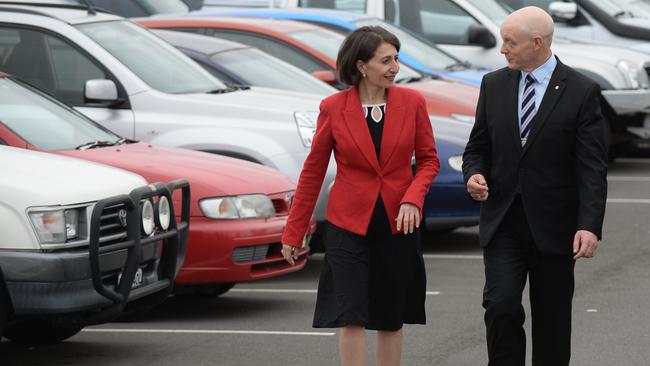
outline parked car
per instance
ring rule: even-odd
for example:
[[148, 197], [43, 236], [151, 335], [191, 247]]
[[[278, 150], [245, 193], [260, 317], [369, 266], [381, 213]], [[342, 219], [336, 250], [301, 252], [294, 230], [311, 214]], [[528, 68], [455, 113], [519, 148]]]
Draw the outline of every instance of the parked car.
[[583, 0], [566, 1], [534, 0], [500, 0], [500, 2], [514, 9], [524, 6], [537, 6], [547, 10], [553, 16], [556, 26], [555, 34], [559, 36], [581, 41], [625, 47], [646, 53], [650, 53], [650, 5], [647, 1], [625, 0], [609, 0], [605, 1]]
[[[191, 13], [187, 16], [203, 17], [222, 16], [226, 15], [231, 16], [265, 18], [293, 20], [312, 23], [336, 32], [346, 34], [359, 27], [365, 25], [380, 26], [388, 30], [397, 36], [401, 42], [400, 57], [400, 62], [421, 73], [437, 78], [441, 77], [476, 85], [480, 84], [481, 78], [488, 70], [484, 68], [480, 69], [474, 67], [470, 64], [462, 61], [439, 48], [434, 44], [424, 39], [419, 38], [406, 29], [391, 24], [379, 19], [346, 12], [322, 9], [249, 9], [224, 8], [204, 10]], [[310, 33], [296, 35], [303, 35], [303, 40], [310, 42], [306, 38]]]
[[[248, 17], [211, 17], [207, 18], [189, 17], [153, 17], [134, 20], [150, 28], [173, 29], [216, 37], [239, 42], [256, 47], [276, 57], [283, 59], [308, 72], [327, 72], [334, 73], [336, 69], [336, 58], [338, 50], [344, 39], [344, 35], [306, 23], [285, 20], [259, 19]], [[450, 117], [463, 122], [473, 122], [478, 96], [478, 88], [464, 83], [435, 79], [429, 79], [403, 65], [396, 78], [397, 83], [409, 88], [416, 89], [424, 95], [427, 102], [428, 111], [430, 115]], [[339, 83], [338, 88], [348, 87]]]
[[[4, 146], [0, 146], [0, 159], [2, 163], [0, 209], [0, 336], [16, 342], [31, 344], [59, 342], [75, 335], [85, 326], [111, 321], [125, 310], [157, 304], [168, 296], [185, 254], [188, 212], [189, 186], [183, 180], [166, 185], [160, 183], [148, 185], [142, 177], [130, 172], [72, 158]], [[171, 194], [177, 187], [183, 190], [183, 206], [176, 206], [182, 213], [182, 220], [177, 223]], [[1, 86], [4, 101], [7, 95]]]
[[[168, 181], [183, 176], [191, 185], [189, 245], [185, 262], [176, 280], [175, 294], [196, 293], [216, 296], [226, 291], [236, 283], [272, 277], [300, 270], [305, 266], [309, 239], [315, 228], [315, 220], [305, 238], [305, 247], [299, 251], [296, 266], [288, 265], [280, 253], [280, 238], [288, 216], [289, 206], [295, 190], [295, 183], [282, 174], [270, 168], [237, 159], [183, 149], [161, 147], [121, 138], [56, 100], [13, 78], [0, 74], [0, 138], [7, 145], [75, 157], [129, 170], [142, 176], [149, 182]], [[181, 203], [179, 195], [173, 202], [179, 207]]]
[[332, 94], [337, 90], [329, 84], [334, 84], [336, 79], [333, 72], [315, 72], [322, 80], [280, 59], [253, 47], [243, 44], [207, 36], [180, 32], [161, 30], [153, 30], [153, 33], [180, 50], [217, 78], [232, 85], [256, 86], [300, 92], [317, 94], [322, 97]]
[[[167, 146], [180, 147], [224, 155], [254, 162], [276, 169], [296, 181], [310, 148], [321, 98], [317, 95], [272, 89], [228, 86], [214, 77], [186, 56], [142, 27], [120, 17], [78, 5], [8, 5], [0, 5], [0, 69], [17, 76], [68, 104], [115, 133], [126, 138]], [[336, 166], [333, 162], [326, 173], [325, 188], [321, 191], [316, 209], [317, 221], [324, 221], [328, 190], [334, 179]]]

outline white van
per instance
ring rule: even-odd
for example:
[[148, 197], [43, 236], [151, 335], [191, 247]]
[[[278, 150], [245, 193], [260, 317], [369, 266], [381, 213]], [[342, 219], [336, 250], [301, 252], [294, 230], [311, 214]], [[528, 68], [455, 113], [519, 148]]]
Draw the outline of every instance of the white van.
[[[176, 275], [184, 259], [189, 215], [189, 187], [185, 181], [172, 182], [169, 186], [158, 183], [149, 186], [143, 177], [120, 169], [67, 157], [4, 146], [0, 146], [0, 252], [0, 335], [17, 342], [32, 344], [58, 342], [73, 336], [85, 326], [110, 321], [126, 310], [152, 306], [162, 301], [170, 292]], [[181, 222], [176, 224], [172, 193], [177, 187], [182, 190]]]

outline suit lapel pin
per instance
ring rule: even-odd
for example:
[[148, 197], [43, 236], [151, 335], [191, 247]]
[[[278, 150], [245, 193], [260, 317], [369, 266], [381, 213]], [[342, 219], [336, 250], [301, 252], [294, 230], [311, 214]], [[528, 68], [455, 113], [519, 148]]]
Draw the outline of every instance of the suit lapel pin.
[[559, 85], [555, 85], [554, 89], [557, 90], [559, 90]]

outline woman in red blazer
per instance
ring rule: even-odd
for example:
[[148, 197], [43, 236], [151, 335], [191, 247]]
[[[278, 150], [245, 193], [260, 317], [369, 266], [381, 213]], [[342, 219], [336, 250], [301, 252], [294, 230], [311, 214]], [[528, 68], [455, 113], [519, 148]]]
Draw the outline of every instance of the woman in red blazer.
[[[341, 47], [337, 59], [337, 69], [340, 79], [353, 87], [326, 98], [322, 102], [311, 150], [302, 170], [287, 225], [282, 238], [283, 254], [289, 263], [294, 263], [296, 248], [300, 247], [316, 202], [332, 151], [337, 164], [337, 175], [331, 191], [327, 208], [327, 224], [324, 235], [325, 257], [319, 284], [313, 327], [340, 327], [339, 348], [342, 365], [367, 365], [366, 329], [377, 330], [377, 365], [399, 365], [402, 346], [402, 324], [425, 324], [424, 306], [426, 279], [417, 233], [421, 221], [424, 198], [439, 168], [432, 129], [423, 97], [415, 91], [395, 86], [394, 79], [399, 69], [398, 54], [400, 43], [394, 35], [380, 27], [361, 27], [348, 36]], [[414, 176], [411, 165], [414, 154], [417, 168]]]

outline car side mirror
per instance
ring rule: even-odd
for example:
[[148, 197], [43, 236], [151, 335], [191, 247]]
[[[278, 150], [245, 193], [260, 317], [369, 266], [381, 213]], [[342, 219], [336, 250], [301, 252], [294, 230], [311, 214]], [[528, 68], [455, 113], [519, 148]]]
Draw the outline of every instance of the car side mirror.
[[485, 26], [473, 24], [468, 29], [468, 44], [479, 45], [485, 48], [491, 48], [496, 46], [496, 40], [494, 36]]
[[311, 73], [311, 74], [318, 79], [330, 85], [334, 85], [336, 82], [336, 77], [333, 71], [329, 70], [318, 70]]
[[91, 103], [114, 104], [120, 102], [116, 85], [112, 80], [104, 79], [92, 79], [86, 81], [84, 89], [84, 95], [86, 102]]
[[554, 1], [549, 4], [549, 12], [553, 19], [560, 22], [566, 22], [574, 20], [577, 16], [578, 12], [577, 4], [572, 2], [569, 3], [565, 2]]

